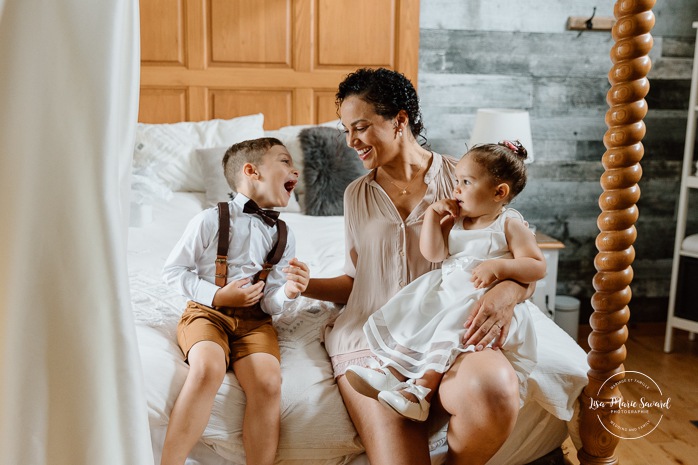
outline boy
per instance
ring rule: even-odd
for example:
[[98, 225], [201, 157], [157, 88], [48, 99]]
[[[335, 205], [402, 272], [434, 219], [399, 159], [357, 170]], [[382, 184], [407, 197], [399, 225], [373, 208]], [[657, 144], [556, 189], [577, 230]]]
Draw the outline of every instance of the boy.
[[[228, 369], [234, 371], [247, 399], [243, 425], [243, 444], [248, 464], [272, 464], [277, 450], [280, 424], [280, 356], [277, 335], [271, 323], [271, 315], [283, 312], [307, 287], [309, 272], [307, 265], [294, 258], [296, 241], [290, 231], [285, 242], [285, 223], [276, 220], [277, 212], [259, 209], [287, 205], [299, 177], [286, 147], [275, 138], [262, 138], [235, 144], [226, 151], [222, 162], [226, 180], [237, 194], [232, 201], [204, 211], [193, 218], [167, 260], [163, 272], [163, 279], [190, 299], [179, 323], [177, 331], [178, 342], [190, 366], [187, 378], [173, 407], [164, 444], [161, 465], [182, 465], [208, 423], [214, 399]], [[278, 263], [270, 267], [271, 257], [276, 250]], [[220, 223], [227, 225], [218, 234]], [[226, 209], [231, 219], [225, 221]]]

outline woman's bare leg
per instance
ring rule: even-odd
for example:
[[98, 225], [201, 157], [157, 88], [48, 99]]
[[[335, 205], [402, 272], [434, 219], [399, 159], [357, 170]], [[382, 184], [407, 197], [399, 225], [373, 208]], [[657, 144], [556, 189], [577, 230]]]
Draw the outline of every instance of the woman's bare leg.
[[448, 431], [449, 450], [447, 460], [447, 465], [477, 465], [484, 464], [496, 453], [512, 431], [518, 415], [520, 401], [519, 396], [518, 380], [512, 367], [501, 351], [488, 349], [478, 352], [465, 353], [458, 357], [455, 362], [444, 376], [439, 389], [439, 398], [442, 406], [451, 415]]
[[361, 395], [351, 387], [345, 377], [341, 376], [337, 381], [340, 392], [350, 416], [366, 450], [368, 459], [371, 465], [430, 465], [430, 460], [428, 448], [428, 435], [425, 425], [405, 419], [383, 407], [374, 399]]

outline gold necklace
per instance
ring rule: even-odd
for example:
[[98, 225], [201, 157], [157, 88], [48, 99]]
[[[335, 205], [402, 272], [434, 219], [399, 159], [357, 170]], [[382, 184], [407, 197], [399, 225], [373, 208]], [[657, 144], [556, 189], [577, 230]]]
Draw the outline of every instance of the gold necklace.
[[425, 163], [423, 158], [422, 163], [417, 171], [409, 181], [402, 188], [392, 180], [390, 175], [384, 170], [385, 175], [386, 173], [386, 180], [394, 186], [400, 190], [400, 195], [406, 195], [410, 193], [407, 189], [410, 185], [417, 177], [421, 172], [424, 167]]

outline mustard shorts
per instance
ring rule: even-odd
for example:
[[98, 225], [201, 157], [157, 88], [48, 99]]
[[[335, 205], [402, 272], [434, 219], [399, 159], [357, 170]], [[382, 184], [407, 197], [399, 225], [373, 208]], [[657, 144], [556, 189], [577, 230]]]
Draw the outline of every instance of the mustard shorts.
[[190, 349], [197, 343], [203, 341], [213, 341], [222, 347], [225, 353], [226, 365], [230, 371], [234, 362], [248, 355], [255, 353], [267, 353], [272, 355], [280, 361], [280, 352], [277, 333], [272, 324], [271, 316], [263, 312], [260, 307], [214, 309], [189, 300], [177, 328], [177, 337], [178, 343], [184, 354], [186, 361]]

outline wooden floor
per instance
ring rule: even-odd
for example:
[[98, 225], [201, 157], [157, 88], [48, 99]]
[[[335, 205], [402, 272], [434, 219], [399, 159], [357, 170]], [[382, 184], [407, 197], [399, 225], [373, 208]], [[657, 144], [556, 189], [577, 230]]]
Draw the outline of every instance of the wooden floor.
[[[691, 465], [698, 464], [698, 428], [691, 421], [698, 421], [698, 336], [691, 342], [686, 331], [674, 330], [674, 348], [671, 354], [663, 353], [665, 324], [644, 324], [629, 328], [629, 339], [626, 344], [628, 354], [624, 365], [626, 370], [640, 371], [653, 379], [659, 386], [664, 394], [671, 398], [671, 403], [669, 408], [656, 429], [643, 438], [632, 440], [621, 440], [616, 450], [616, 455], [621, 465], [652, 465], [675, 464]], [[579, 465], [572, 441], [568, 438], [563, 447], [567, 464]], [[588, 351], [586, 339], [590, 331], [588, 326], [580, 328], [580, 345]]]

